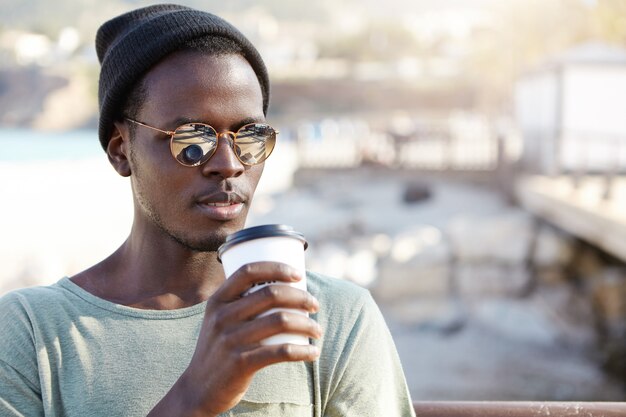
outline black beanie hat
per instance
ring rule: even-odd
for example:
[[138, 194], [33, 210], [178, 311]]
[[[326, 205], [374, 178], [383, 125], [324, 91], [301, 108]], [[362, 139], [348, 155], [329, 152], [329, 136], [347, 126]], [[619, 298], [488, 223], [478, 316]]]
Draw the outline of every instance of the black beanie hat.
[[232, 25], [218, 16], [183, 6], [171, 4], [161, 4], [138, 9], [121, 15], [106, 22], [99, 28], [96, 37], [96, 50], [101, 66], [99, 85], [99, 104], [100, 108], [99, 137], [102, 146], [106, 151], [113, 122], [125, 100], [130, 88], [151, 68], [167, 55], [178, 50], [186, 41], [209, 35], [221, 36], [232, 40], [240, 46], [243, 54], [255, 72], [260, 83], [263, 97], [263, 111], [266, 115], [269, 103], [269, 82], [267, 70], [259, 53], [246, 37]]

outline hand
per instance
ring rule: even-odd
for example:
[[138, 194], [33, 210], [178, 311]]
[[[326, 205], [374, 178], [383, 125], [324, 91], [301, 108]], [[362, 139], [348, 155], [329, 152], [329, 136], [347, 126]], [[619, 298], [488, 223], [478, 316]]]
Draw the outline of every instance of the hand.
[[308, 317], [300, 314], [280, 311], [261, 317], [259, 315], [273, 308], [286, 308], [302, 310], [313, 313], [319, 309], [317, 300], [307, 292], [284, 285], [269, 285], [244, 297], [240, 296], [254, 284], [270, 281], [290, 283], [302, 279], [294, 269], [285, 264], [269, 262], [246, 264], [233, 274], [208, 300], [204, 320], [194, 354], [188, 367], [168, 395], [173, 395], [176, 390], [184, 397], [185, 408], [192, 407], [194, 416], [213, 416], [231, 409], [239, 402], [247, 390], [255, 373], [264, 367], [280, 362], [297, 361], [314, 361], [319, 355], [318, 347], [288, 344], [264, 346], [260, 344], [261, 340], [280, 333], [291, 333], [313, 338], [321, 338], [321, 330], [316, 322]]

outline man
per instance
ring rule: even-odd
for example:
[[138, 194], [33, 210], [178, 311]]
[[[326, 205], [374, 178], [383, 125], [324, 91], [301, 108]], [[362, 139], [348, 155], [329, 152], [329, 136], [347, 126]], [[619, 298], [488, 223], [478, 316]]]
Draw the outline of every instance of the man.
[[[0, 299], [0, 416], [355, 416], [413, 416], [407, 388], [389, 332], [368, 292], [348, 283], [307, 273], [308, 293], [288, 286], [271, 286], [242, 298], [241, 294], [256, 283], [267, 281], [293, 282], [303, 278], [285, 264], [255, 263], [241, 268], [227, 280], [215, 253], [228, 235], [242, 228], [267, 157], [272, 151], [276, 133], [265, 121], [269, 100], [269, 82], [264, 62], [249, 41], [231, 25], [213, 15], [177, 5], [156, 5], [126, 13], [105, 23], [98, 32], [96, 46], [102, 66], [99, 85], [100, 115], [99, 138], [115, 171], [131, 180], [134, 202], [134, 220], [128, 239], [108, 258], [85, 271], [47, 287], [21, 289]], [[310, 347], [288, 344], [268, 346], [258, 343], [266, 337], [284, 332], [304, 335], [312, 340]], [[281, 312], [260, 317], [261, 313], [276, 307], [307, 310], [311, 317]]]

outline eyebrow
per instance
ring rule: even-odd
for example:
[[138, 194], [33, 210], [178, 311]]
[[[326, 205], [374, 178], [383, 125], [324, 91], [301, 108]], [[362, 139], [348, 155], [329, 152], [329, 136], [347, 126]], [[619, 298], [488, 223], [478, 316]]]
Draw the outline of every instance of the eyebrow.
[[249, 118], [245, 118], [237, 123], [235, 126], [231, 126], [235, 129], [232, 130], [234, 130], [238, 129], [245, 125], [249, 124], [258, 123], [263, 123], [265, 119], [261, 118], [247, 117]]
[[[263, 123], [265, 118], [259, 117], [247, 117], [240, 120], [229, 127], [231, 130], [236, 131], [245, 125], [255, 123]], [[177, 118], [173, 120], [171, 125], [175, 128], [182, 125], [190, 123], [201, 123], [208, 124], [212, 126], [211, 123], [206, 122], [195, 119], [183, 116]]]

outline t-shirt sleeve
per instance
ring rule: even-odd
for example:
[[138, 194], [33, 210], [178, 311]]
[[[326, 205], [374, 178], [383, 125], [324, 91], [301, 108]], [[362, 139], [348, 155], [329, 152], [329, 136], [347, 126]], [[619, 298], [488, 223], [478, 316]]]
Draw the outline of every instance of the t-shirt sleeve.
[[26, 306], [21, 296], [15, 292], [0, 298], [0, 416], [5, 417], [23, 416], [28, 417], [35, 417], [44, 415], [41, 397], [33, 330]]
[[339, 357], [335, 381], [323, 414], [326, 417], [415, 417], [406, 382], [395, 346], [387, 326], [377, 305], [369, 294], [363, 297], [363, 302], [345, 346]]

